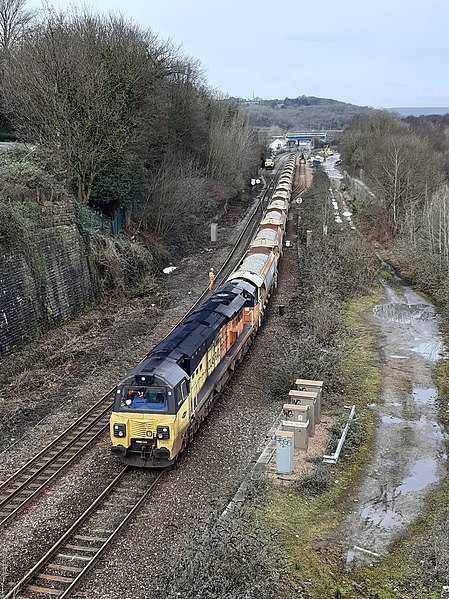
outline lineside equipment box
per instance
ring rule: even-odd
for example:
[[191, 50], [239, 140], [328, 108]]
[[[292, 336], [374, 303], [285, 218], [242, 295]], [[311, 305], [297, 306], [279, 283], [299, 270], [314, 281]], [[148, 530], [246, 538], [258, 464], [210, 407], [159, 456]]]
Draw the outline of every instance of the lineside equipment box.
[[290, 390], [289, 395], [290, 401], [299, 405], [308, 406], [310, 409], [309, 414], [309, 418], [311, 422], [310, 435], [312, 438], [315, 433], [315, 425], [316, 419], [315, 417], [317, 404], [316, 403], [317, 393], [299, 391], [295, 390]]
[[320, 421], [322, 394], [323, 381], [319, 381], [304, 379], [296, 379], [295, 384], [297, 390], [301, 391], [316, 392], [317, 394], [317, 411], [315, 415], [315, 422], [317, 425]]
[[291, 474], [294, 469], [294, 433], [290, 431], [278, 430], [275, 435], [276, 445], [276, 465], [277, 473], [282, 474]]

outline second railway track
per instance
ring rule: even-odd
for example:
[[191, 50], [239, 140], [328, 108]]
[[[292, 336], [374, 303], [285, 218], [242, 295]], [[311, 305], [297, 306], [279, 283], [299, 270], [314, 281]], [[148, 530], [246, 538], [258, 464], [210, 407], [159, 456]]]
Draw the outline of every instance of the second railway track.
[[126, 523], [149, 495], [166, 471], [136, 471], [126, 466], [91, 505], [22, 579], [5, 595], [3, 599], [33, 599], [37, 597], [57, 597], [61, 599], [69, 597]]
[[4, 525], [14, 517], [32, 500], [37, 497], [52, 480], [57, 476], [74, 460], [96, 439], [107, 429], [112, 405], [112, 394], [108, 393], [57, 438], [3, 483], [0, 487], [0, 527]]

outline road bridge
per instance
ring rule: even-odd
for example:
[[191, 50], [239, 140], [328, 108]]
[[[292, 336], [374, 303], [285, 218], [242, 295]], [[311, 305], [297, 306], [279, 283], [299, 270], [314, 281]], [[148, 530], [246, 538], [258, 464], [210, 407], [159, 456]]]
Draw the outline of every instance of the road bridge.
[[300, 143], [311, 143], [317, 139], [321, 142], [327, 142], [327, 131], [299, 131], [297, 132], [286, 132], [285, 138], [288, 143], [293, 142], [297, 144]]

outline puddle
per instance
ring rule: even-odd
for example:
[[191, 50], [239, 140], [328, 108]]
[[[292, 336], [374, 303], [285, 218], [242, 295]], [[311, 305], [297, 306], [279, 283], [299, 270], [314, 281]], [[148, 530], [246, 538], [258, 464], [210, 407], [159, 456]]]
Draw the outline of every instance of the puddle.
[[[437, 460], [432, 458], [426, 458], [416, 461], [413, 465], [410, 473], [401, 483], [394, 487], [388, 488], [383, 482], [380, 486], [380, 492], [368, 503], [363, 506], [359, 514], [359, 518], [364, 524], [366, 528], [391, 529], [405, 526], [406, 520], [402, 512], [400, 498], [410, 493], [416, 493], [422, 491], [439, 480], [437, 472]], [[347, 561], [351, 561], [354, 557], [353, 551], [348, 551], [347, 556]]]
[[373, 526], [387, 528], [399, 527], [403, 524], [401, 515], [390, 508], [385, 508], [385, 510], [372, 506], [368, 506], [361, 512], [361, 518], [371, 525]]
[[381, 418], [382, 422], [386, 424], [404, 424], [404, 420], [400, 418], [395, 417], [391, 415], [383, 415]]
[[385, 300], [374, 307], [372, 322], [381, 341], [383, 389], [380, 397], [372, 397], [372, 402], [365, 404], [378, 415], [375, 438], [366, 476], [354, 497], [355, 508], [342, 523], [341, 532], [348, 562], [372, 561], [388, 552], [388, 547], [423, 511], [428, 490], [445, 476], [447, 468], [446, 435], [438, 420], [438, 393], [435, 383], [435, 361], [447, 355], [439, 332], [439, 318], [433, 306], [404, 283], [399, 290], [397, 280], [394, 287], [384, 280]]
[[410, 350], [419, 354], [428, 360], [436, 361], [444, 355], [444, 347], [441, 341], [436, 341], [432, 342], [423, 342], [414, 347]]
[[437, 400], [438, 395], [436, 387], [422, 388], [414, 387], [412, 393], [414, 400], [417, 404], [423, 404], [431, 402], [435, 404], [436, 398]]
[[389, 322], [408, 324], [418, 321], [427, 321], [435, 318], [433, 311], [427, 304], [417, 304], [411, 305], [403, 303], [388, 303], [386, 304], [381, 304], [374, 307], [373, 312], [376, 317]]
[[434, 459], [430, 458], [417, 460], [411, 474], [396, 488], [397, 494], [405, 494], [414, 491], [419, 491], [424, 489], [433, 483], [440, 479], [436, 474], [436, 463]]

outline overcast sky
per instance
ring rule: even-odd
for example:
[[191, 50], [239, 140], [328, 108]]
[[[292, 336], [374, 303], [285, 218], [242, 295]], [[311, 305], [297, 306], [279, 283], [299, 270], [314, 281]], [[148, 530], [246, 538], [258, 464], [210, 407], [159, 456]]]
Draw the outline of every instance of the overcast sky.
[[[200, 61], [210, 86], [232, 95], [247, 98], [257, 96], [267, 99], [311, 95], [376, 107], [449, 107], [449, 72], [448, 65], [449, 45], [449, 0], [201, 0], [88, 0], [84, 2], [48, 0], [55, 8], [87, 6], [99, 13], [118, 12], [145, 28], [151, 28], [162, 40], [171, 39], [183, 53]], [[41, 7], [41, 0], [29, 0], [29, 6]]]

